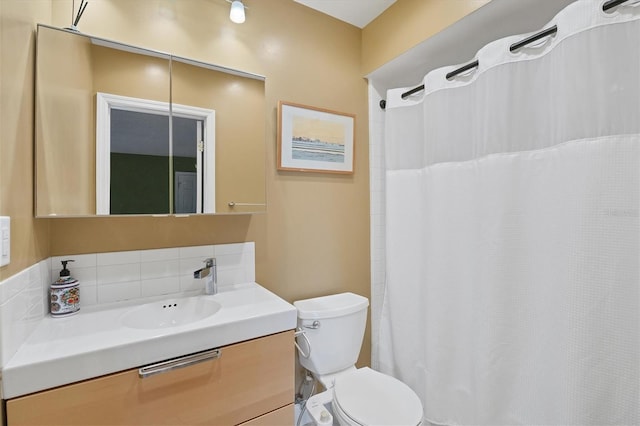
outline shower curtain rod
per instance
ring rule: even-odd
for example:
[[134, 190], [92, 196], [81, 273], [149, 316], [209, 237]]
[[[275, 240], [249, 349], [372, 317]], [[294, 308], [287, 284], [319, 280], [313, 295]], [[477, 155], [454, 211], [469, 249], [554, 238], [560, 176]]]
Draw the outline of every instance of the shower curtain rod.
[[630, 0], [610, 0], [606, 2], [605, 2], [602, 7], [602, 10], [606, 12], [608, 10], [620, 5]]
[[557, 26], [553, 24], [553, 26], [539, 32], [531, 36], [526, 38], [519, 42], [515, 43], [510, 46], [510, 52], [514, 52], [531, 43], [546, 37], [553, 35], [557, 33]]
[[[546, 37], [553, 35], [557, 32], [557, 25], [551, 27], [543, 30], [516, 43], [513, 43], [510, 47], [510, 51], [514, 52], [529, 44]], [[479, 66], [479, 61], [476, 60], [465, 65], [446, 74], [446, 79], [448, 80], [464, 72]], [[403, 100], [407, 97], [424, 89], [424, 84], [405, 92], [400, 96]], [[617, 1], [621, 0], [614, 0]]]
[[[446, 79], [449, 80], [455, 76], [459, 74], [479, 66], [479, 60], [474, 61], [462, 66], [459, 68], [446, 74]], [[402, 100], [407, 97], [424, 89], [424, 84], [405, 92], [401, 96]]]
[[[546, 37], [553, 35], [557, 33], [557, 25], [553, 25], [553, 26], [543, 30], [518, 42], [511, 45], [509, 51], [514, 52], [531, 43]], [[479, 61], [476, 60], [446, 74], [447, 81], [459, 74], [479, 66]], [[603, 4], [602, 9], [605, 12], [630, 0], [608, 0]], [[423, 84], [401, 94], [401, 98], [404, 99], [409, 96], [425, 89], [425, 85]], [[386, 108], [386, 100], [381, 100], [379, 104], [382, 109]]]

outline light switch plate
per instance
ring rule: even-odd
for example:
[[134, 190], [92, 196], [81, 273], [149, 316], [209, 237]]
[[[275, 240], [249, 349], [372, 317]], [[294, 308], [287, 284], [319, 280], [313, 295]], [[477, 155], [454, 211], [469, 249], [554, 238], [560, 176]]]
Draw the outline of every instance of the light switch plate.
[[11, 245], [10, 240], [10, 217], [6, 216], [0, 216], [0, 266], [4, 266], [10, 264], [10, 249]]

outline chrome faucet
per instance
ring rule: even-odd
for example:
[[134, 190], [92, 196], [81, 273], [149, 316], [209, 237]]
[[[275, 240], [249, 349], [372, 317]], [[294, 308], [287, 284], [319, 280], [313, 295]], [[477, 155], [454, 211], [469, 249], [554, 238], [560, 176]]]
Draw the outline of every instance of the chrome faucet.
[[217, 281], [217, 267], [215, 258], [208, 258], [203, 261], [205, 263], [205, 267], [193, 272], [195, 279], [202, 279], [206, 278], [205, 285], [205, 294], [210, 295], [217, 294], [218, 290]]

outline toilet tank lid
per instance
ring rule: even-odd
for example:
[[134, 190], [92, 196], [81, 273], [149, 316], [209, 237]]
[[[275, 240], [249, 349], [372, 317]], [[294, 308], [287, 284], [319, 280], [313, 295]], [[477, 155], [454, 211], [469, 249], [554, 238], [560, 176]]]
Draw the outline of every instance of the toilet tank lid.
[[356, 294], [347, 292], [333, 295], [319, 297], [297, 301], [293, 303], [298, 311], [298, 318], [303, 319], [316, 319], [336, 317], [342, 316], [357, 312], [367, 308], [369, 303], [367, 298]]

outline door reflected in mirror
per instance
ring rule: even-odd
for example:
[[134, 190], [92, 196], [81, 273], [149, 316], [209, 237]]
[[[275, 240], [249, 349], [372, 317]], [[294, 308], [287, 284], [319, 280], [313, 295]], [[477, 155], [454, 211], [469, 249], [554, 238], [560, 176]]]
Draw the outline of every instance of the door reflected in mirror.
[[177, 214], [202, 213], [203, 197], [216, 188], [204, 188], [203, 182], [204, 154], [204, 150], [202, 145], [205, 121], [191, 118], [173, 117], [173, 144], [174, 150], [172, 159], [173, 165], [173, 173], [174, 191], [173, 195], [174, 211]]

